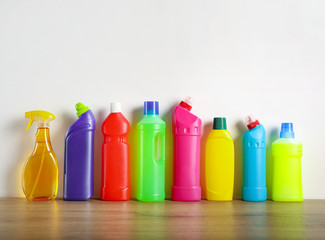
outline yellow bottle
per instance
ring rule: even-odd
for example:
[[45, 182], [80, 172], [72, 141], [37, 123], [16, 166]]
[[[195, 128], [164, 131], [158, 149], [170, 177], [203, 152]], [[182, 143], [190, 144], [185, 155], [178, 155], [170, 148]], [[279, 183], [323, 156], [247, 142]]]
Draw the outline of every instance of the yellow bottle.
[[22, 187], [27, 199], [31, 201], [51, 200], [56, 198], [58, 186], [58, 162], [51, 145], [49, 133], [49, 122], [55, 119], [55, 116], [51, 113], [44, 111], [31, 111], [25, 113], [25, 117], [30, 119], [26, 129], [27, 131], [34, 121], [38, 122], [38, 127], [36, 135], [36, 143], [32, 155], [27, 160], [23, 170]]
[[210, 133], [207, 140], [206, 145], [206, 160], [205, 164], [206, 176], [206, 196], [207, 200], [222, 201], [231, 201], [233, 198], [234, 174], [234, 147], [233, 140], [230, 134], [227, 130], [226, 122], [226, 118], [214, 118], [213, 129]]

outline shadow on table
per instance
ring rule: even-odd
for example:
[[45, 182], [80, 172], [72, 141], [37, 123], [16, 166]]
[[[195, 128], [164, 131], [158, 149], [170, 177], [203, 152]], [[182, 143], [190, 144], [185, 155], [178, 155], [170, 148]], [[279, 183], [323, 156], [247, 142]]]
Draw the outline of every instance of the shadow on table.
[[247, 131], [247, 129], [245, 125], [242, 121], [237, 121], [236, 126], [238, 134], [236, 138], [234, 138], [235, 158], [235, 167], [234, 186], [234, 199], [241, 199], [242, 197], [242, 188], [243, 180], [242, 182], [243, 174], [243, 160], [242, 137], [243, 133]]
[[136, 198], [137, 182], [137, 123], [142, 119], [143, 115], [143, 107], [138, 107], [132, 111], [130, 122], [130, 132], [129, 136], [130, 150], [130, 171], [131, 191], [131, 198], [134, 199]]
[[205, 167], [206, 159], [205, 152], [206, 144], [208, 136], [211, 130], [212, 123], [211, 122], [207, 122], [209, 123], [205, 123], [202, 127], [201, 142], [201, 150], [200, 157], [201, 155], [200, 168], [200, 181], [201, 189], [202, 199], [205, 199], [206, 197], [206, 186]]
[[276, 128], [274, 128], [269, 131], [269, 132], [266, 145], [266, 179], [267, 195], [267, 199], [272, 199], [272, 195], [273, 177], [273, 165], [272, 148], [272, 144], [278, 137], [278, 129]]

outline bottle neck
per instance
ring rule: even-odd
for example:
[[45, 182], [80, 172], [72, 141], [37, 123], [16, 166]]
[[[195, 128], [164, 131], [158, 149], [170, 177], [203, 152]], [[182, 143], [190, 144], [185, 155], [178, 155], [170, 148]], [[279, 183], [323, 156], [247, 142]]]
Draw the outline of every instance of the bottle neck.
[[38, 128], [49, 128], [49, 123], [47, 122], [39, 122], [38, 124]]
[[39, 126], [38, 130], [37, 128], [36, 137], [36, 142], [41, 143], [50, 143], [50, 141], [49, 128], [47, 127], [41, 127]]
[[152, 117], [159, 117], [159, 115], [155, 114], [146, 114], [143, 116], [149, 118]]

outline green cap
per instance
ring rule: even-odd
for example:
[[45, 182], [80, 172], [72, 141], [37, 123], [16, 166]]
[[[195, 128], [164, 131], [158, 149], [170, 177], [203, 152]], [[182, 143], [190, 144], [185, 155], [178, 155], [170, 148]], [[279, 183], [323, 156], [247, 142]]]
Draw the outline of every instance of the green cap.
[[77, 116], [80, 117], [81, 115], [91, 109], [88, 108], [90, 107], [88, 107], [83, 104], [79, 102], [79, 104], [78, 102], [75, 106], [77, 112]]
[[215, 119], [214, 117], [213, 125], [213, 129], [218, 130], [227, 130], [226, 118], [222, 117], [216, 117]]

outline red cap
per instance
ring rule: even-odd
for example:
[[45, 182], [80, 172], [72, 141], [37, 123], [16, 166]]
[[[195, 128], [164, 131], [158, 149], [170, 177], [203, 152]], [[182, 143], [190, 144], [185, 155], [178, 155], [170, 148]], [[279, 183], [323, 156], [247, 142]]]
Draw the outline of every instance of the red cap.
[[260, 122], [252, 115], [250, 115], [246, 117], [245, 120], [246, 124], [249, 130], [250, 129], [254, 128], [259, 125], [260, 125]]
[[254, 128], [259, 125], [260, 125], [260, 123], [257, 119], [256, 121], [251, 123], [247, 125], [248, 129], [250, 129]]
[[188, 110], [189, 111], [191, 111], [192, 107], [193, 106], [191, 106], [187, 103], [183, 101], [181, 101], [179, 105], [184, 108]]

